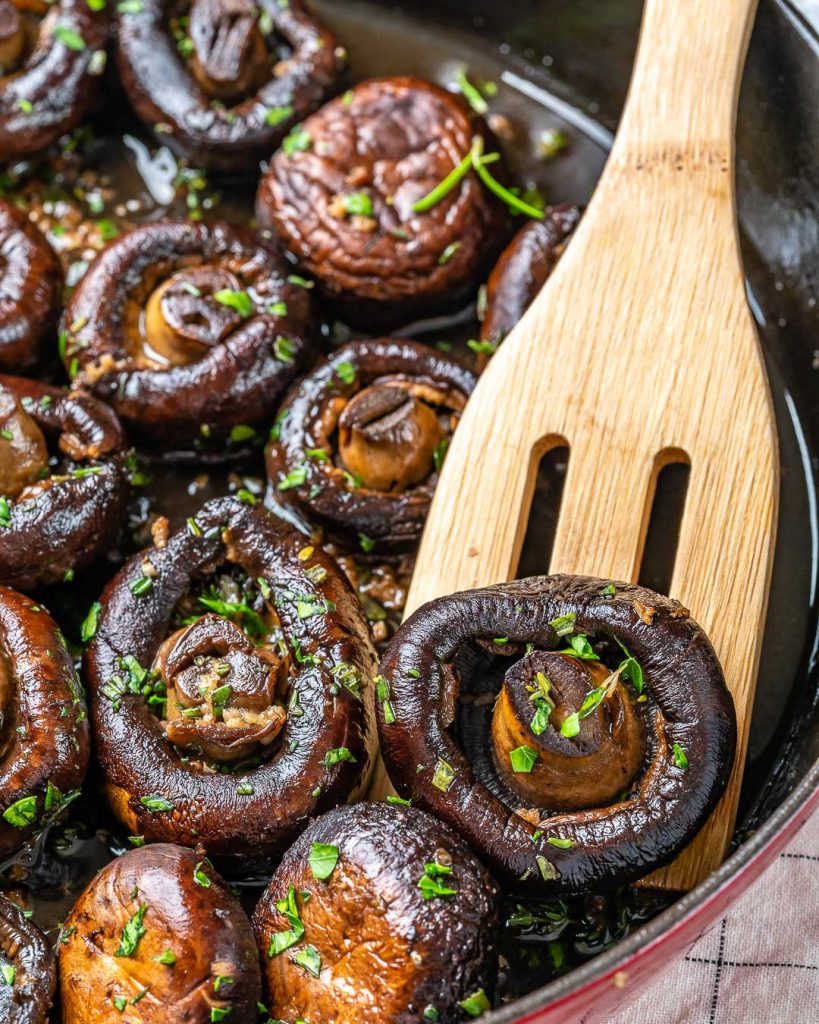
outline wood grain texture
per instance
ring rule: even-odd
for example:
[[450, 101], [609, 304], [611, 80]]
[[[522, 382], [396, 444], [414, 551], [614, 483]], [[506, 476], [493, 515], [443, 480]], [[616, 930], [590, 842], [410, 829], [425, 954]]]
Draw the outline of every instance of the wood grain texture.
[[740, 746], [730, 788], [702, 833], [675, 863], [652, 877], [653, 884], [688, 889], [721, 863], [734, 825], [765, 614], [778, 502], [778, 459], [775, 425], [759, 342], [745, 298], [734, 209], [734, 125], [739, 80], [756, 0], [648, 0], [629, 100], [609, 162], [574, 240], [529, 312], [492, 359], [467, 408], [450, 449], [426, 527], [408, 601], [408, 612], [436, 596], [513, 578], [520, 554], [539, 458], [550, 446], [569, 444], [570, 458], [550, 571], [590, 574], [626, 581], [636, 581], [657, 474], [668, 461], [689, 461], [691, 472], [671, 592], [687, 606], [713, 639], [736, 703]]

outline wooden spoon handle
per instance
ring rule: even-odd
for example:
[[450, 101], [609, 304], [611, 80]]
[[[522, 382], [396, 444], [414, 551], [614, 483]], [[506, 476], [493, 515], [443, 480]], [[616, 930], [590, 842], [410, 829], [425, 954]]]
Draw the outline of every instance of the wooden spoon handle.
[[702, 156], [726, 158], [732, 150], [737, 101], [741, 72], [758, 0], [646, 0], [638, 52], [626, 107], [616, 141], [615, 155], [624, 147], [672, 162], [678, 158], [680, 146], [691, 140], [711, 149]]

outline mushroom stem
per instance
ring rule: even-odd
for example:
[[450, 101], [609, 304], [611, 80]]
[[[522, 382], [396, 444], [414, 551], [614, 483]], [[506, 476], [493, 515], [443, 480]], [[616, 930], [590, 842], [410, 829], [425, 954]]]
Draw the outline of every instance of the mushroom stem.
[[606, 806], [628, 790], [641, 768], [646, 754], [645, 727], [626, 685], [599, 661], [582, 660], [566, 654], [537, 651], [522, 658], [507, 671], [492, 719], [493, 754], [498, 773], [506, 785], [530, 806], [555, 810], [578, 810]]
[[412, 389], [393, 384], [377, 383], [358, 393], [345, 408], [339, 420], [339, 447], [341, 459], [349, 472], [360, 477], [365, 487], [380, 491], [403, 490], [423, 481], [433, 469], [435, 453], [445, 434], [434, 409], [413, 393]]
[[162, 724], [170, 741], [181, 748], [196, 747], [214, 762], [235, 762], [248, 758], [271, 744], [284, 726], [286, 714], [276, 697], [287, 676], [287, 664], [270, 646], [254, 646], [243, 630], [219, 615], [208, 614], [171, 635], [161, 646], [154, 662], [154, 669], [164, 681], [167, 690], [166, 717]]
[[26, 486], [35, 482], [48, 465], [48, 451], [44, 435], [35, 421], [23, 408], [16, 396], [8, 389], [0, 387], [0, 494], [8, 498], [16, 498]]
[[225, 102], [234, 102], [250, 94], [271, 75], [271, 66], [264, 38], [259, 28], [252, 4], [245, 0], [195, 0], [190, 11], [190, 33], [194, 48], [191, 67], [195, 79], [209, 96]]
[[243, 287], [236, 277], [226, 270], [212, 266], [199, 266], [184, 269], [163, 282], [151, 294], [146, 304], [144, 324], [144, 347], [149, 358], [176, 366], [188, 365], [200, 359], [210, 348], [219, 343], [242, 322], [242, 316], [236, 309], [219, 301], [216, 297], [221, 291], [243, 295]]

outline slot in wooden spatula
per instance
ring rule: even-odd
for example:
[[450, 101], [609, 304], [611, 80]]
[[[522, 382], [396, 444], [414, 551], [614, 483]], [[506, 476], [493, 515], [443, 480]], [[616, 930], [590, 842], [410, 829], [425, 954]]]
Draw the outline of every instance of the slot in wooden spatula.
[[766, 605], [778, 500], [778, 462], [775, 425], [759, 342], [746, 303], [735, 222], [733, 156], [738, 87], [756, 0], [647, 0], [637, 61], [626, 108], [611, 156], [574, 240], [525, 318], [502, 344], [479, 383], [454, 437], [426, 527], [408, 601], [408, 612], [434, 597], [515, 577], [539, 460], [550, 447], [568, 444], [570, 456], [550, 570], [636, 581], [657, 477], [665, 463], [689, 462], [690, 476], [671, 590], [708, 632], [721, 659], [737, 708], [739, 739], [737, 762], [726, 794], [701, 834], [676, 862], [651, 877], [652, 884], [689, 889], [722, 861], [734, 823]]

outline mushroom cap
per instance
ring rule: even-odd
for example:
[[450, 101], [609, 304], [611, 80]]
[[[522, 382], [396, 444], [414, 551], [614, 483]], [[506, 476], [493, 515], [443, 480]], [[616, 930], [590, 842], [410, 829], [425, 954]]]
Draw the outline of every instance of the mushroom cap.
[[[32, 368], [38, 360], [49, 337], [55, 330], [59, 316], [63, 278], [62, 269], [58, 258], [46, 239], [22, 210], [0, 199], [0, 371], [24, 372]], [[2, 128], [0, 115], [0, 152], [6, 155], [2, 142]]]
[[[309, 524], [318, 525], [343, 543], [358, 545], [362, 536], [367, 539], [367, 549], [379, 553], [410, 550], [421, 534], [437, 478], [437, 470], [455, 425], [476, 382], [473, 374], [453, 359], [421, 343], [384, 338], [351, 342], [341, 346], [293, 387], [279, 410], [272, 438], [266, 449], [267, 472], [276, 500], [290, 506]], [[383, 393], [409, 396], [402, 404], [410, 413], [383, 433], [374, 430], [368, 438], [355, 438], [355, 410], [362, 396]], [[364, 465], [372, 471], [369, 480], [353, 476]], [[371, 486], [393, 481], [388, 489]], [[348, 465], [351, 449], [358, 458]], [[408, 442], [414, 442], [413, 451], [407, 451]]]
[[63, 799], [82, 785], [89, 759], [89, 731], [83, 692], [60, 629], [42, 605], [7, 587], [0, 586], [0, 814], [0, 856], [5, 856], [23, 846], [47, 819], [57, 813]]
[[50, 945], [45, 936], [25, 915], [21, 909], [4, 896], [0, 896], [0, 959], [15, 969], [12, 985], [0, 986], [0, 1016], [6, 1024], [47, 1024], [56, 982], [56, 964]]
[[[333, 34], [301, 0], [261, 0], [256, 7], [269, 25], [265, 38], [241, 15], [244, 5], [233, 0], [197, 0], [191, 11], [192, 58], [188, 60], [178, 52], [176, 40], [168, 25], [168, 0], [144, 0], [138, 13], [120, 13], [116, 20], [116, 53], [119, 76], [129, 100], [139, 117], [150, 129], [162, 124], [161, 140], [199, 165], [217, 171], [246, 173], [277, 148], [288, 133], [334, 92], [346, 65], [346, 52]], [[293, 50], [285, 59], [266, 60], [266, 70], [260, 65], [261, 50], [271, 49], [280, 38]], [[221, 43], [242, 43], [241, 34], [250, 45], [245, 51], [246, 60], [237, 65], [232, 48]], [[222, 81], [224, 104], [212, 103]]]
[[132, 850], [106, 865], [79, 896], [63, 927], [58, 947], [63, 1024], [109, 1024], [115, 1018], [147, 1024], [207, 1024], [216, 1019], [211, 1009], [224, 1009], [232, 1024], [256, 1024], [260, 988], [260, 972], [250, 924], [235, 897], [209, 863], [198, 852], [164, 843]]
[[[272, 514], [230, 497], [207, 502], [189, 526], [171, 534], [162, 546], [146, 549], [129, 560], [103, 591], [96, 635], [85, 651], [83, 674], [90, 694], [97, 755], [107, 796], [114, 812], [130, 831], [149, 840], [204, 846], [210, 854], [246, 864], [266, 861], [279, 855], [314, 816], [343, 801], [356, 799], [365, 790], [374, 756], [373, 686], [376, 658], [362, 609], [346, 579], [328, 556]], [[270, 755], [228, 774], [195, 761], [174, 743], [139, 687], [110, 686], [112, 679], [128, 679], [122, 665], [137, 664], [142, 672], [150, 668], [170, 630], [174, 612], [194, 580], [206, 578], [227, 560], [240, 567], [251, 581], [261, 580], [277, 616], [289, 671], [286, 722]], [[148, 592], [135, 593], [133, 585], [143, 578], [146, 565], [151, 569]]]
[[[439, 1011], [435, 1019], [445, 1023], [464, 1019], [457, 1004], [482, 989], [491, 994], [497, 968], [498, 889], [491, 877], [453, 830], [417, 809], [380, 803], [364, 803], [333, 809], [311, 825], [285, 855], [252, 918], [262, 960], [271, 1015], [288, 1020], [303, 1018], [330, 1024], [382, 1024], [421, 1024], [429, 1007]], [[269, 949], [273, 935], [293, 926], [277, 908], [277, 902], [287, 897], [291, 886], [304, 930], [300, 942], [270, 958]], [[309, 862], [316, 843], [336, 848], [337, 864], [326, 881], [315, 877]], [[310, 946], [321, 960], [317, 976], [294, 959]], [[450, 894], [426, 898], [420, 880], [436, 878]], [[431, 875], [437, 866], [446, 874]]]
[[275, 226], [284, 243], [348, 322], [369, 332], [386, 329], [430, 313], [456, 308], [482, 279], [508, 235], [506, 208], [470, 173], [428, 211], [417, 212], [412, 207], [436, 188], [468, 156], [476, 134], [491, 140], [487, 127], [475, 119], [460, 98], [435, 85], [410, 76], [368, 80], [325, 105], [301, 125], [298, 145], [276, 151], [259, 186], [256, 205], [259, 223]]
[[[573, 894], [624, 885], [669, 862], [697, 833], [725, 789], [733, 764], [736, 740], [736, 714], [718, 659], [705, 633], [680, 603], [635, 585], [579, 576], [554, 575], [521, 580], [444, 597], [424, 605], [406, 620], [389, 644], [381, 662], [383, 700], [378, 703], [381, 750], [390, 779], [401, 794], [453, 826], [497, 875], [551, 895]], [[467, 735], [453, 727], [458, 715], [459, 692], [488, 693], [492, 678], [483, 666], [474, 677], [470, 672], [472, 651], [490, 648], [508, 659], [522, 656], [528, 643], [548, 651], [567, 644], [560, 625], [569, 622], [569, 633], [608, 644], [622, 663], [621, 643], [642, 670], [641, 712], [645, 726], [646, 760], [632, 788], [616, 800], [592, 809], [550, 811], [528, 805], [498, 781], [496, 770], [486, 765], [487, 736], [480, 732], [468, 757], [462, 744]]]

